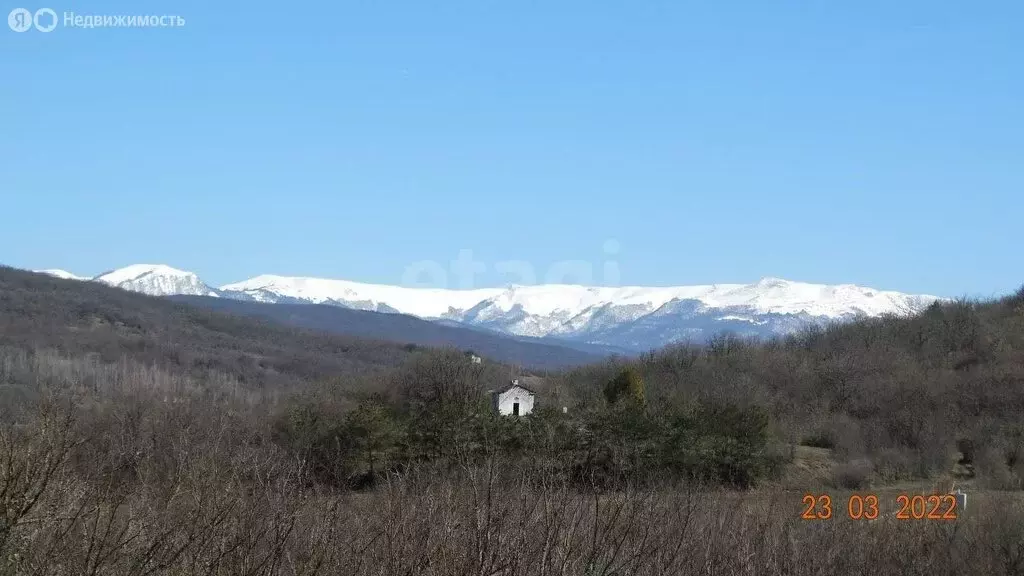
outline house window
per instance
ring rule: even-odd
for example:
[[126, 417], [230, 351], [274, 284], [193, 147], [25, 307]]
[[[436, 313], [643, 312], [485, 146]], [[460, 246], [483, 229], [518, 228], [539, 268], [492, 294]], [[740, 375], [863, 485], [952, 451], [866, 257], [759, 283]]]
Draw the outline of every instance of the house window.
[[520, 406], [518, 402], [513, 403], [513, 415], [518, 416], [519, 414], [519, 406]]

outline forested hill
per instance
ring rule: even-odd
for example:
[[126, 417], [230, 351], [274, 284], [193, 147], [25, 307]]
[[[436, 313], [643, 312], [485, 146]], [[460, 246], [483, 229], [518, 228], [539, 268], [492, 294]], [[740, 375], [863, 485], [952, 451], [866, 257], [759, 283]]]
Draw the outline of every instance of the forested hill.
[[610, 354], [596, 346], [579, 343], [559, 343], [501, 334], [480, 328], [446, 325], [403, 314], [351, 309], [338, 306], [318, 304], [261, 303], [205, 296], [169, 296], [176, 301], [238, 315], [262, 318], [283, 324], [351, 336], [427, 346], [452, 346], [465, 350], [471, 350], [488, 359], [538, 369], [561, 369], [597, 362]]
[[92, 356], [103, 362], [116, 362], [126, 357], [133, 361], [197, 375], [215, 372], [234, 375], [243, 384], [260, 387], [292, 384], [300, 381], [341, 376], [353, 377], [381, 372], [407, 361], [415, 347], [376, 340], [335, 335], [281, 325], [255, 318], [240, 317], [104, 286], [0, 267], [0, 346], [34, 350], [56, 350], [73, 357]]
[[[657, 406], [703, 402], [754, 405], [770, 415], [774, 435], [785, 443], [829, 449], [840, 464], [841, 483], [857, 487], [863, 482], [892, 482], [936, 477], [959, 469], [956, 464], [968, 465], [986, 485], [1002, 489], [1024, 489], [1024, 290], [991, 302], [960, 301], [935, 304], [913, 318], [884, 317], [806, 330], [796, 335], [761, 343], [722, 336], [705, 347], [672, 346], [629, 363], [646, 382], [646, 396]], [[584, 403], [601, 404], [601, 383], [610, 380], [622, 365], [592, 365], [564, 375], [565, 385]]]

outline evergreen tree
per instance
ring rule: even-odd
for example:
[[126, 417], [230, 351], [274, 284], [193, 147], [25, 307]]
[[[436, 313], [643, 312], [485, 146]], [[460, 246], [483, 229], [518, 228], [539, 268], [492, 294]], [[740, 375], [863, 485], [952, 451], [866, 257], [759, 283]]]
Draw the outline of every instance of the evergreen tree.
[[363, 402], [354, 410], [347, 415], [346, 422], [346, 430], [352, 443], [358, 458], [364, 459], [368, 469], [368, 475], [371, 481], [375, 478], [377, 465], [386, 458], [387, 453], [395, 444], [398, 438], [398, 427], [392, 419], [387, 409], [381, 402], [371, 399]]
[[615, 404], [624, 398], [629, 398], [637, 404], [642, 406], [646, 404], [645, 390], [645, 386], [643, 381], [639, 374], [632, 368], [625, 368], [613, 379], [606, 384], [604, 388], [604, 394], [609, 404]]

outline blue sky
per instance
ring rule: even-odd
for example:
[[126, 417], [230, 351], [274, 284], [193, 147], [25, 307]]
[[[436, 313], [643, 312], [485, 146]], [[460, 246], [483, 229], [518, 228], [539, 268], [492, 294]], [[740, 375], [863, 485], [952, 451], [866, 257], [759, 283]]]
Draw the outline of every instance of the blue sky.
[[[753, 281], [764, 276], [937, 294], [987, 296], [1008, 292], [1024, 283], [1020, 234], [1024, 195], [1024, 8], [1021, 2], [625, 2], [616, 1], [314, 2], [298, 5], [191, 1], [147, 2], [145, 14], [181, 15], [183, 28], [0, 31], [0, 175], [0, 263], [27, 268], [62, 268], [85, 275], [137, 262], [164, 263], [195, 271], [215, 286], [268, 272], [398, 284], [410, 264], [427, 259], [445, 265], [467, 249], [484, 267], [477, 286], [503, 284], [497, 262], [528, 261], [540, 277], [559, 260], [616, 261], [622, 284], [661, 285]], [[53, 0], [48, 7], [80, 14], [139, 14], [138, 3], [95, 1], [86, 9]], [[620, 245], [612, 257], [602, 251], [608, 239]]]

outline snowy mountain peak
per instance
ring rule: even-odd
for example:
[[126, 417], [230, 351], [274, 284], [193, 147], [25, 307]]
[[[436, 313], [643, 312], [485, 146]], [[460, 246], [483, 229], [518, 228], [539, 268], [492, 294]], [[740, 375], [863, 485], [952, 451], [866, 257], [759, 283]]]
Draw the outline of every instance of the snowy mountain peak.
[[405, 313], [425, 318], [438, 318], [445, 314], [450, 307], [459, 310], [466, 310], [485, 299], [501, 293], [504, 289], [458, 290], [419, 288], [408, 288], [388, 285], [368, 284], [341, 280], [271, 275], [261, 275], [248, 280], [222, 286], [221, 293], [227, 296], [267, 302], [301, 302], [321, 304], [333, 304], [363, 309]]
[[59, 278], [66, 279], [84, 281], [88, 280], [91, 278], [79, 276], [64, 270], [58, 269], [49, 269], [45, 270], [37, 270], [34, 272], [45, 274]]
[[160, 264], [137, 264], [106, 272], [98, 276], [93, 280], [113, 286], [128, 290], [156, 296], [179, 295], [219, 296], [218, 292], [202, 282], [196, 274]]
[[197, 276], [193, 273], [185, 271], [161, 264], [135, 264], [99, 274], [95, 279], [114, 284], [129, 281], [136, 280], [144, 276], [153, 275], [167, 277], [185, 278], [192, 276]]
[[[388, 313], [402, 313], [447, 323], [455, 323], [517, 336], [546, 337], [639, 350], [655, 348], [680, 340], [701, 340], [725, 330], [752, 336], [786, 334], [811, 324], [889, 314], [904, 315], [919, 312], [940, 298], [928, 295], [912, 295], [846, 284], [838, 285], [811, 284], [767, 276], [749, 284], [717, 284], [669, 287], [552, 285], [517, 285], [477, 289], [414, 288], [330, 279], [265, 274], [215, 289], [204, 283], [196, 274], [161, 264], [138, 264], [100, 274], [94, 281], [155, 296], [182, 295], [216, 296], [269, 303], [323, 304]], [[51, 275], [82, 279], [61, 270], [48, 270]]]
[[754, 285], [763, 288], [784, 288], [793, 283], [784, 279], [773, 277], [764, 277]]
[[642, 349], [663, 345], [675, 340], [697, 338], [723, 330], [763, 335], [789, 332], [808, 324], [887, 314], [916, 313], [939, 298], [926, 295], [917, 296], [850, 285], [820, 285], [767, 277], [751, 284], [723, 284], [668, 287], [602, 287], [571, 285], [540, 285], [464, 290], [412, 288], [323, 279], [264, 275], [220, 288], [224, 296], [269, 302], [320, 303], [387, 312], [399, 312], [426, 318], [461, 323], [519, 336], [563, 338]]

